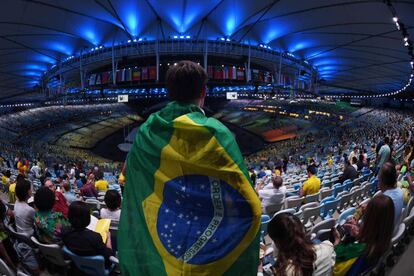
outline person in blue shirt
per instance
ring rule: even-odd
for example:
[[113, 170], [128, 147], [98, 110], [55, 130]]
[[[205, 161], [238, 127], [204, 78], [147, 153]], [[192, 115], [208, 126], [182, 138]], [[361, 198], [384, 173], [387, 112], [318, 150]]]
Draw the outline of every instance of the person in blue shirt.
[[397, 179], [398, 175], [395, 166], [392, 162], [385, 162], [382, 166], [378, 176], [379, 188], [383, 194], [389, 196], [393, 200], [395, 216], [394, 217], [394, 226], [396, 229], [401, 222], [401, 215], [404, 203], [403, 194], [402, 190], [397, 186]]

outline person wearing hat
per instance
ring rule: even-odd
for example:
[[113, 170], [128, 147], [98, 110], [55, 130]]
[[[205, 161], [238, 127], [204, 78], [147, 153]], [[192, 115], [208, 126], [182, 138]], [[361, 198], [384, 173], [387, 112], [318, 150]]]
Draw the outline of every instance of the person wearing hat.
[[317, 170], [315, 166], [311, 165], [307, 167], [307, 171], [309, 179], [303, 183], [303, 184], [300, 191], [300, 195], [301, 197], [318, 193], [320, 189], [320, 185], [321, 183], [320, 179], [316, 176]]

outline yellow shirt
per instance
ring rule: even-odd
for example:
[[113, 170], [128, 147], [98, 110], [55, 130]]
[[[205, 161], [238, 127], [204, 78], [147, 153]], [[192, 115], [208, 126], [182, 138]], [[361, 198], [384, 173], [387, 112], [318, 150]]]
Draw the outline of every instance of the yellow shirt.
[[9, 203], [15, 203], [16, 199], [15, 191], [16, 183], [12, 183], [11, 185], [10, 183], [9, 190]]
[[4, 174], [2, 177], [2, 183], [3, 185], [7, 185], [9, 181], [9, 180]]
[[310, 195], [318, 193], [320, 189], [320, 184], [321, 182], [319, 178], [318, 178], [314, 175], [312, 175], [308, 180], [304, 182], [303, 187], [303, 191], [305, 196], [308, 195]]
[[95, 182], [95, 188], [99, 191], [107, 191], [108, 189], [108, 181], [104, 180], [99, 180]]

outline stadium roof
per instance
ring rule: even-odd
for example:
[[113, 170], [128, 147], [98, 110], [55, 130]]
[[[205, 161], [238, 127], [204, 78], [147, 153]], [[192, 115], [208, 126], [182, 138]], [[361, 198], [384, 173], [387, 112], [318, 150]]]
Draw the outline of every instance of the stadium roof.
[[[396, 90], [405, 85], [411, 73], [410, 63], [411, 59], [404, 44], [401, 33], [393, 21], [393, 15], [384, 0], [281, 0], [277, 1], [263, 0], [127, 0], [120, 1], [100, 0], [3, 0], [0, 11], [0, 97], [17, 94], [38, 84], [43, 73], [59, 61], [77, 53], [82, 49], [94, 47], [101, 45], [110, 46], [114, 42], [137, 38], [144, 38], [148, 40], [167, 39], [175, 35], [191, 36], [192, 39], [210, 39], [225, 38], [253, 45], [266, 44], [274, 49], [293, 54], [308, 61], [315, 66], [326, 83], [345, 91], [351, 88], [372, 91]], [[414, 41], [414, 1], [391, 1], [398, 17]]]

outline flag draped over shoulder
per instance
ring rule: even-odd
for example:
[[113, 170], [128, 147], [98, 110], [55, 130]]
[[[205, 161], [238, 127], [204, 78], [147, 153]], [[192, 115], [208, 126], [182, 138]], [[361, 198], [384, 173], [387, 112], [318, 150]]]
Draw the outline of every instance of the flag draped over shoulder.
[[197, 106], [172, 102], [162, 110], [151, 115], [138, 131], [132, 148], [128, 155], [126, 180], [118, 240], [122, 275], [255, 275], [257, 271], [259, 247], [259, 234], [261, 210], [259, 200], [252, 186], [239, 149], [230, 131], [216, 119], [206, 117]]

